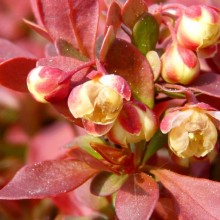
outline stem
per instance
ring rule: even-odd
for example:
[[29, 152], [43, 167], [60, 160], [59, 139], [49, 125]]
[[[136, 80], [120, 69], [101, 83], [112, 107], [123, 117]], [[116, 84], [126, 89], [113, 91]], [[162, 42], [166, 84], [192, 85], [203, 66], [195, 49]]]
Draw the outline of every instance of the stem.
[[194, 94], [191, 90], [185, 87], [179, 85], [171, 84], [159, 85], [161, 84], [156, 84], [154, 85], [163, 91], [171, 93], [184, 93], [185, 96], [188, 103], [198, 103], [198, 102], [195, 95]]
[[130, 39], [132, 39], [132, 35], [130, 31], [128, 29], [123, 23], [121, 27], [124, 32], [128, 35]]

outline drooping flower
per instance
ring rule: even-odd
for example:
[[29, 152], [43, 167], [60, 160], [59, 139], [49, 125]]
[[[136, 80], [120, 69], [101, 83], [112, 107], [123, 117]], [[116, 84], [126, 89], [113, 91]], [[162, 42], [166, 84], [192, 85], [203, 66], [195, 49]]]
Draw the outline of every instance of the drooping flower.
[[45, 103], [55, 101], [59, 101], [66, 98], [68, 95], [70, 91], [70, 80], [67, 73], [57, 68], [48, 67], [44, 66], [39, 66], [30, 71], [27, 78], [27, 85], [28, 89], [35, 99], [40, 102]]
[[168, 144], [170, 149], [178, 156], [184, 158], [188, 158], [193, 156], [198, 157], [203, 157], [213, 150], [216, 144], [218, 135], [217, 128], [219, 129], [220, 119], [220, 112], [215, 110], [215, 109], [204, 103], [200, 103], [193, 105], [186, 105], [182, 107], [172, 109], [168, 113], [163, 119], [160, 126], [162, 133], [168, 133]]
[[107, 137], [113, 142], [122, 146], [127, 146], [128, 143], [136, 143], [142, 140], [144, 140], [149, 141], [152, 137], [156, 131], [157, 127], [157, 121], [155, 116], [153, 112], [148, 107], [141, 103], [132, 101], [134, 102], [128, 102], [124, 104], [122, 109], [118, 117], [110, 131], [107, 133]]
[[186, 9], [178, 24], [177, 35], [178, 42], [188, 48], [196, 51], [197, 49], [202, 48], [208, 47], [213, 45], [216, 44], [219, 39], [220, 35], [220, 14], [218, 10], [213, 7], [211, 7], [204, 5], [195, 5], [197, 6], [192, 6]]
[[[131, 95], [130, 89], [126, 81], [122, 77], [115, 75], [106, 75], [99, 77], [95, 78], [75, 87], [71, 92], [68, 99], [68, 104], [70, 111], [75, 118], [79, 118], [83, 119], [84, 126], [88, 133], [99, 136], [99, 135], [103, 135], [103, 131], [105, 134], [111, 127], [113, 123], [116, 119], [122, 108], [124, 99], [129, 100]], [[97, 125], [99, 128], [98, 130], [93, 126]], [[104, 129], [99, 130], [102, 126]], [[109, 128], [106, 130], [106, 126]]]
[[200, 67], [198, 59], [195, 53], [192, 51], [176, 43], [173, 43], [165, 52], [161, 57], [162, 67], [161, 73], [163, 78], [166, 82], [173, 83], [180, 83], [185, 85], [189, 84], [194, 80], [196, 79], [199, 73]]

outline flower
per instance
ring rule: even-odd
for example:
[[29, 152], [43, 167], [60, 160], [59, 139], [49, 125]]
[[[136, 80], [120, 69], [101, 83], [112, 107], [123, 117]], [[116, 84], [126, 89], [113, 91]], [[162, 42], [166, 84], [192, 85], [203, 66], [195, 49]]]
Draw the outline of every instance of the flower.
[[129, 100], [131, 95], [130, 89], [126, 81], [121, 77], [113, 74], [111, 75], [105, 75], [88, 81], [80, 85], [75, 87], [71, 92], [68, 98], [68, 103], [69, 109], [72, 114], [75, 118], [79, 118], [83, 119], [84, 126], [87, 132], [94, 135], [94, 132], [98, 133], [95, 135], [101, 135], [100, 131], [95, 131], [94, 125], [100, 125], [99, 128], [106, 125], [110, 125], [107, 130], [109, 130], [113, 123], [116, 119], [123, 106], [123, 99]]
[[197, 6], [192, 6], [186, 9], [184, 13], [179, 22], [177, 30], [177, 36], [178, 42], [188, 48], [193, 50], [197, 50], [199, 48], [203, 48], [211, 46], [215, 44], [216, 44], [219, 39], [220, 35], [220, 15], [218, 10], [213, 7], [211, 7], [203, 5], [195, 5]]
[[40, 102], [45, 103], [50, 102], [59, 101], [66, 98], [68, 95], [70, 91], [70, 82], [68, 73], [65, 72], [57, 68], [47, 67], [43, 66], [39, 66], [30, 71], [27, 78], [27, 85], [28, 89], [35, 99]]
[[200, 103], [193, 105], [186, 105], [183, 107], [175, 108], [169, 111], [169, 112], [163, 119], [160, 126], [162, 133], [168, 133], [168, 144], [170, 148], [178, 157], [187, 158], [194, 156], [197, 157], [203, 157], [213, 150], [216, 144], [218, 135], [216, 125], [219, 129], [220, 112], [216, 111], [208, 105], [204, 103]]
[[107, 133], [107, 137], [113, 142], [122, 146], [127, 146], [128, 143], [136, 143], [142, 140], [144, 140], [149, 141], [152, 137], [156, 131], [157, 127], [157, 121], [155, 116], [153, 112], [148, 107], [141, 103], [132, 101], [134, 102], [128, 102], [124, 104], [122, 109], [118, 117], [110, 131]]
[[174, 43], [170, 45], [170, 46], [161, 57], [162, 66], [161, 73], [163, 78], [166, 82], [173, 83], [180, 83], [185, 85], [189, 84], [194, 80], [196, 79], [199, 73], [200, 67], [198, 59], [195, 53], [192, 51], [176, 43]]

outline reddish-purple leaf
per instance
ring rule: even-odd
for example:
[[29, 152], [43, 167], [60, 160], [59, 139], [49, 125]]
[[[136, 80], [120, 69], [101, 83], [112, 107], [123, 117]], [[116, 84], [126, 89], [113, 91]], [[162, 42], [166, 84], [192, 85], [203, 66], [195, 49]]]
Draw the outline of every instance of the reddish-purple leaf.
[[34, 56], [32, 54], [17, 46], [11, 42], [7, 40], [3, 39], [0, 38], [0, 49], [1, 47], [0, 54], [0, 59], [6, 60], [9, 59], [19, 57], [34, 58]]
[[128, 82], [131, 87], [134, 97], [147, 105], [151, 108], [153, 107], [154, 99], [154, 93], [153, 74], [150, 66], [146, 59], [146, 57], [140, 53], [138, 49], [131, 44], [121, 39], [116, 39], [112, 44], [105, 58], [104, 64], [109, 73], [114, 73], [119, 75], [123, 77]]
[[123, 21], [126, 25], [132, 29], [135, 24], [140, 16], [144, 13], [147, 12], [147, 5], [145, 1], [146, 0], [127, 0], [125, 4], [122, 9], [122, 17]]
[[50, 0], [41, 0], [39, 5], [41, 17], [45, 26], [53, 40], [55, 41], [59, 39], [62, 39], [73, 45], [75, 48], [79, 48], [85, 56], [92, 58], [94, 57], [95, 43], [98, 23], [99, 13], [98, 0], [89, 0], [85, 1], [75, 0], [62, 0], [58, 1]]
[[189, 88], [194, 91], [197, 92], [199, 92], [207, 95], [216, 97], [220, 98], [220, 74], [210, 73], [212, 72], [208, 72], [200, 75], [198, 79], [192, 84], [191, 84]]
[[67, 160], [54, 160], [50, 161], [45, 161], [32, 165], [28, 165], [19, 170], [12, 180], [2, 189], [0, 191], [0, 199], [14, 200], [21, 199], [35, 199], [40, 198], [51, 197], [73, 190], [79, 186], [95, 174], [97, 171], [89, 166], [85, 163], [81, 161]]
[[16, 57], [18, 58], [14, 58], [1, 63], [0, 64], [0, 84], [8, 88], [21, 92], [28, 92], [27, 85], [26, 81], [28, 73], [36, 66], [36, 60], [34, 59], [22, 57]]
[[220, 203], [220, 183], [216, 182], [206, 179], [195, 178], [181, 175], [167, 170], [163, 170], [153, 170], [152, 172], [161, 182], [168, 191], [173, 195], [175, 203], [176, 212], [178, 215], [178, 219], [205, 219], [214, 220], [219, 219], [220, 213], [219, 205]]
[[87, 56], [91, 58], [94, 58], [95, 52], [95, 46], [97, 30], [98, 26], [99, 14], [99, 5], [98, 0], [88, 0], [84, 1], [80, 0], [71, 0], [68, 2], [71, 2], [70, 7], [73, 5], [71, 9], [72, 20], [72, 24], [74, 27], [75, 33], [77, 37], [79, 44], [80, 48], [83, 48], [82, 52]]
[[106, 172], [101, 172], [92, 180], [91, 185], [91, 191], [94, 195], [101, 196], [105, 196], [110, 195], [114, 193], [118, 190], [119, 190], [122, 185], [126, 180], [128, 176], [126, 175], [117, 175], [112, 173]]
[[138, 220], [142, 219], [145, 220], [149, 219], [154, 209], [159, 197], [159, 189], [157, 183], [149, 176], [144, 173], [139, 173], [135, 174], [132, 174], [124, 184], [118, 192], [116, 198], [116, 213], [119, 219], [122, 220]]

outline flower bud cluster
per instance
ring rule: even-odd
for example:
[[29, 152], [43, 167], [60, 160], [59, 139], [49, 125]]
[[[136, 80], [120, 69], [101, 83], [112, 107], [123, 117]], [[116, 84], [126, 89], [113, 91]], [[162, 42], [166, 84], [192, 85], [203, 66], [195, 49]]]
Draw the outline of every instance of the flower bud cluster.
[[220, 33], [220, 12], [215, 8], [203, 5], [196, 5], [185, 9], [182, 14], [179, 18], [176, 23], [175, 32], [175, 38], [165, 51], [161, 58], [162, 65], [162, 69], [161, 73], [164, 80], [169, 83], [179, 83], [185, 85], [192, 83], [198, 77], [200, 70], [199, 58], [209, 58], [215, 55], [217, 49], [217, 45], [219, 41]]

